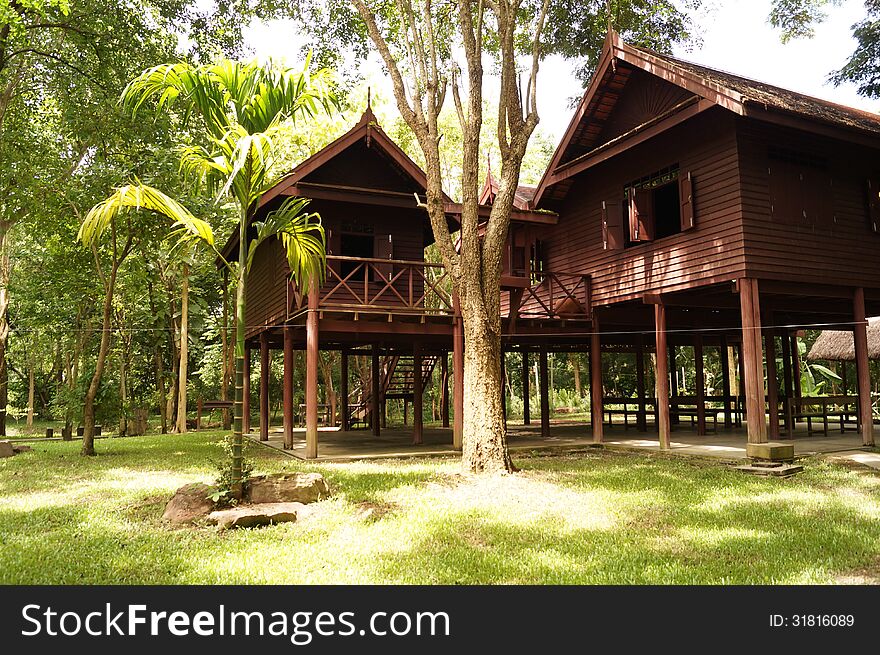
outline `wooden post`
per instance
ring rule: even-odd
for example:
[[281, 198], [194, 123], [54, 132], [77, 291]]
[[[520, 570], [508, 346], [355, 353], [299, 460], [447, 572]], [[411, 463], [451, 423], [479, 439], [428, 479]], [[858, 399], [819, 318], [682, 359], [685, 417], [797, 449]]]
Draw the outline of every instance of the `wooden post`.
[[448, 358], [448, 353], [444, 352], [441, 356], [440, 360], [441, 364], [441, 397], [440, 408], [442, 423], [442, 427], [446, 428], [450, 428], [449, 399], [449, 381]]
[[341, 355], [340, 364], [340, 402], [341, 428], [344, 432], [350, 430], [349, 386], [349, 354], [343, 349], [340, 354]]
[[747, 419], [747, 408], [744, 401], [745, 395], [745, 374], [743, 352], [743, 348], [742, 343], [738, 343], [735, 348], [736, 356], [737, 360], [738, 378], [737, 405], [741, 411], [741, 415], [738, 427], [742, 426], [742, 419]]
[[463, 324], [460, 309], [460, 302], [456, 293], [453, 300], [455, 314], [453, 334], [453, 422], [453, 447], [458, 450], [462, 450], [463, 438], [464, 372], [464, 337]]
[[403, 400], [403, 425], [407, 427], [408, 421], [408, 401], [405, 397], [401, 400]]
[[286, 325], [283, 329], [283, 440], [284, 449], [290, 449], [293, 447], [293, 328]]
[[250, 418], [250, 389], [251, 385], [250, 381], [251, 367], [251, 350], [246, 345], [244, 355], [243, 369], [242, 408], [242, 430], [243, 434], [247, 434], [251, 431]]
[[797, 333], [793, 332], [790, 336], [792, 360], [792, 372], [794, 397], [799, 400], [802, 398], [801, 379], [800, 353], [799, 353]]
[[380, 384], [381, 372], [378, 345], [372, 343], [371, 362], [371, 415], [372, 431], [374, 436], [380, 436], [381, 431], [380, 424], [381, 417], [380, 416], [381, 407], [380, 398], [381, 391]]
[[[766, 377], [767, 383], [767, 397], [769, 421], [768, 436], [771, 440], [780, 438], [780, 429], [778, 407], [779, 392], [776, 367], [776, 356], [775, 331], [771, 329], [765, 332], [766, 363], [767, 369]], [[772, 316], [769, 322], [773, 323]]]
[[423, 430], [423, 389], [422, 366], [422, 357], [420, 344], [414, 341], [413, 350], [413, 444], [417, 445], [422, 444]]
[[859, 402], [859, 419], [863, 445], [870, 446], [874, 445], [870, 374], [867, 335], [867, 325], [864, 294], [864, 288], [856, 288], [853, 296], [854, 340]]
[[702, 334], [694, 334], [695, 379], [695, 388], [697, 419], [697, 434], [703, 437], [706, 433], [705, 381], [704, 374], [704, 360], [703, 343]]
[[679, 425], [679, 415], [677, 411], [678, 406], [676, 399], [679, 393], [678, 373], [676, 359], [676, 346], [668, 343], [669, 359], [670, 393], [670, 408], [671, 424]]
[[318, 454], [318, 384], [319, 350], [318, 293], [317, 284], [314, 277], [308, 295], [308, 308], [306, 320], [306, 375], [305, 386], [306, 422], [306, 439], [305, 458], [310, 459], [317, 458]]
[[722, 392], [724, 396], [723, 406], [724, 420], [725, 428], [731, 428], [733, 424], [730, 401], [731, 395], [730, 372], [730, 350], [726, 335], [721, 337], [721, 345], [719, 354], [722, 370]]
[[268, 339], [268, 332], [265, 331], [260, 334], [260, 388], [259, 392], [260, 412], [260, 440], [264, 441], [268, 440], [268, 435], [270, 415], [269, 408], [269, 384], [270, 362], [270, 353]]
[[656, 361], [655, 381], [657, 401], [657, 427], [661, 449], [670, 449], [670, 432], [671, 428], [670, 419], [669, 381], [666, 325], [666, 309], [664, 304], [660, 302], [654, 305], [655, 321]]
[[848, 374], [847, 361], [842, 359], [841, 364], [841, 389], [844, 396], [848, 395]]
[[522, 373], [523, 413], [523, 424], [526, 426], [530, 425], [530, 379], [529, 356], [527, 351], [523, 349], [522, 356]]
[[765, 408], [763, 354], [758, 281], [753, 278], [741, 278], [738, 282], [740, 298], [742, 333], [743, 342], [742, 355], [744, 378], [748, 437], [749, 443], [765, 443], [767, 439], [767, 429], [765, 419]]
[[546, 349], [542, 348], [539, 353], [539, 369], [540, 373], [539, 384], [539, 389], [541, 412], [541, 432], [542, 438], [548, 438], [550, 435], [549, 423], [550, 415], [549, 401], [548, 366], [548, 357]]
[[601, 346], [600, 329], [595, 310], [594, 309], [590, 341], [590, 396], [591, 426], [594, 443], [602, 443], [604, 439], [604, 427], [602, 367]]
[[642, 432], [647, 432], [646, 386], [645, 383], [645, 351], [644, 334], [640, 333], [637, 335], [636, 354], [636, 364], [637, 392], [639, 407], [639, 412], [637, 418], [637, 429]]

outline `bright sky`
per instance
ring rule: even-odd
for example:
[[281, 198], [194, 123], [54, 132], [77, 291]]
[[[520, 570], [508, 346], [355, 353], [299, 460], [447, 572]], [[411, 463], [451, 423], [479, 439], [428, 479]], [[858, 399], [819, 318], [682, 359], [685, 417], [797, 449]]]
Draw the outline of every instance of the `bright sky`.
[[[864, 0], [846, 0], [841, 7], [829, 9], [829, 19], [818, 26], [813, 39], [780, 43], [779, 35], [767, 22], [770, 0], [709, 0], [709, 7], [697, 18], [703, 42], [690, 50], [680, 49], [675, 54], [684, 59], [836, 102], [872, 111], [880, 111], [880, 102], [859, 96], [854, 86], [835, 87], [827, 82], [829, 73], [841, 67], [856, 46], [849, 27], [864, 16]], [[560, 58], [551, 58], [543, 63], [538, 83], [541, 129], [558, 140], [570, 121], [569, 99], [578, 93], [579, 83], [572, 73], [573, 66]], [[245, 37], [257, 58], [298, 60], [302, 53], [302, 42], [289, 20], [253, 24]], [[390, 99], [390, 85], [384, 77], [376, 57], [372, 57], [363, 70], [371, 85]]]

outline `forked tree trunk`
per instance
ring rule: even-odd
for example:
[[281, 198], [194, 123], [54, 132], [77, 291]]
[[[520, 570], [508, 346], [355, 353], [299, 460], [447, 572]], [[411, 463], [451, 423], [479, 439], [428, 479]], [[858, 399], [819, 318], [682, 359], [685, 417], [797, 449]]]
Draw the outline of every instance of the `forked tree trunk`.
[[579, 358], [577, 354], [573, 353], [570, 356], [573, 369], [573, 373], [576, 393], [579, 398], [583, 396], [580, 372]]
[[175, 431], [182, 434], [187, 432], [187, 392], [188, 370], [188, 306], [189, 284], [189, 266], [184, 263], [183, 268], [181, 295], [181, 310], [180, 333], [178, 380], [177, 413]]

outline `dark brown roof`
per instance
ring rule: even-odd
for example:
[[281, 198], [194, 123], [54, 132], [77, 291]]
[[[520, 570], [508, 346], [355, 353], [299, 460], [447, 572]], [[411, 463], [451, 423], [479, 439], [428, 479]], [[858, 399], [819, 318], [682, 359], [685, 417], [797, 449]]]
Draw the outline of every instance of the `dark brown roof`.
[[[616, 103], [632, 72], [639, 69], [690, 92], [694, 96], [673, 107], [670, 111], [697, 113], [710, 106], [718, 106], [743, 116], [764, 120], [796, 120], [800, 128], [820, 133], [829, 129], [842, 138], [869, 139], [872, 144], [877, 144], [880, 133], [880, 115], [827, 101], [765, 83], [704, 66], [625, 43], [616, 32], [609, 31], [599, 63], [567, 129], [533, 197], [532, 206], [539, 206], [548, 201], [558, 201], [565, 195], [572, 182], [570, 178], [591, 164], [587, 163], [573, 164], [597, 147], [596, 141], [603, 124], [614, 110]], [[699, 102], [696, 110], [688, 101]], [[639, 127], [647, 128], [648, 122]]]
[[794, 113], [802, 116], [853, 128], [874, 131], [880, 130], [880, 114], [849, 107], [720, 70], [711, 68], [636, 46], [628, 46], [667, 62], [674, 66], [713, 83], [739, 93], [745, 102]]

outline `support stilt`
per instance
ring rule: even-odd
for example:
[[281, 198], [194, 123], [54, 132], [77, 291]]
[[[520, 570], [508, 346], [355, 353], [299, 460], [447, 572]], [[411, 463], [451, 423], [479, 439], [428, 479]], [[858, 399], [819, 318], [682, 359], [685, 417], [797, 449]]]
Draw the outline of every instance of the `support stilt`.
[[293, 446], [293, 328], [289, 326], [284, 326], [283, 331], [283, 447], [290, 450]]
[[260, 414], [260, 440], [264, 441], [268, 440], [268, 434], [270, 417], [269, 410], [269, 384], [270, 362], [270, 353], [268, 339], [268, 333], [264, 331], [260, 335], [260, 387], [259, 392]]

